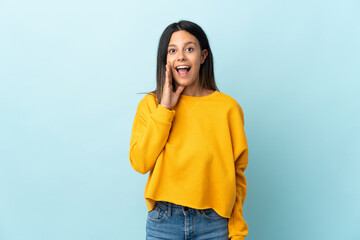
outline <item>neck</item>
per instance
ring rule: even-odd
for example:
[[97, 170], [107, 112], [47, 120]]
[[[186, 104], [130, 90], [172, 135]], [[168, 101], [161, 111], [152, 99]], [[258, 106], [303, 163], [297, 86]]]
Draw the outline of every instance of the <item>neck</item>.
[[186, 86], [182, 93], [184, 95], [196, 97], [199, 97], [203, 95], [203, 93], [204, 89], [199, 88], [201, 87], [195, 88], [190, 88], [190, 86], [187, 87]]

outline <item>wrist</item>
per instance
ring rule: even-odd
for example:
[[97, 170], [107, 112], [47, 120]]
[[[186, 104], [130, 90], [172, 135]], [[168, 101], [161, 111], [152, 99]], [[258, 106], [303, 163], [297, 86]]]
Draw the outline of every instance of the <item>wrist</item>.
[[160, 104], [161, 106], [169, 110], [172, 110], [171, 107], [168, 106], [163, 104]]

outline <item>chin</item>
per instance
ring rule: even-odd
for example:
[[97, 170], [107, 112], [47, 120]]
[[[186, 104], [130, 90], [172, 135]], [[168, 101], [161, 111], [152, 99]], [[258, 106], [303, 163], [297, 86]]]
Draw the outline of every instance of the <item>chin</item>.
[[181, 80], [175, 79], [176, 83], [179, 85], [187, 87], [188, 86], [192, 85], [194, 82], [193, 80], [185, 79], [179, 79]]

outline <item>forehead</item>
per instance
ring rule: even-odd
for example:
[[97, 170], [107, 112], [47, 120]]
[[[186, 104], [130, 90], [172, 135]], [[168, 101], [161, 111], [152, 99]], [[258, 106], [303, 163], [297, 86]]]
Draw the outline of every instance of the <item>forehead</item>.
[[197, 45], [199, 45], [199, 43], [197, 39], [194, 35], [191, 34], [186, 31], [182, 30], [179, 31], [175, 32], [174, 32], [171, 37], [169, 42], [169, 46], [170, 44], [175, 45], [180, 45], [180, 46], [188, 42], [193, 42]]

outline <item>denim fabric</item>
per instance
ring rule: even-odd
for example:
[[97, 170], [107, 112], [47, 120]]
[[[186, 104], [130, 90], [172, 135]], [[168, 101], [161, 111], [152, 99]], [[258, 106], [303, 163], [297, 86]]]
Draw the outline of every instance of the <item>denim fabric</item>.
[[223, 217], [218, 214], [212, 209], [195, 209], [163, 201], [157, 201], [153, 210], [151, 210], [148, 214], [146, 226], [146, 239], [149, 240], [223, 240], [228, 240], [228, 218]]

